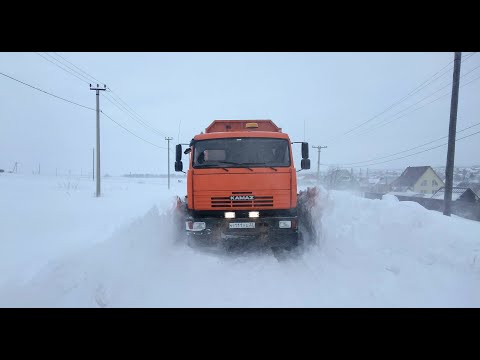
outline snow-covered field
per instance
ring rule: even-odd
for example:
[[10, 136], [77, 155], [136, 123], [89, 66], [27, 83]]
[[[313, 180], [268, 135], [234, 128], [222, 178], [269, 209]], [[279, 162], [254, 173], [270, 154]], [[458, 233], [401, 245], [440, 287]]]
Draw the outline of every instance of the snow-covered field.
[[94, 198], [95, 183], [89, 179], [10, 174], [0, 174], [0, 306], [5, 307], [480, 307], [480, 223], [456, 217], [448, 218], [437, 212], [429, 211], [412, 202], [398, 202], [393, 196], [383, 200], [368, 200], [343, 192], [322, 192], [320, 204], [313, 210], [320, 234], [317, 245], [297, 257], [280, 262], [268, 252], [229, 256], [198, 251], [173, 240], [172, 222], [169, 213], [175, 194], [184, 195], [186, 184], [172, 180], [171, 189], [167, 190], [166, 179], [150, 179], [110, 178], [102, 179], [103, 197]]

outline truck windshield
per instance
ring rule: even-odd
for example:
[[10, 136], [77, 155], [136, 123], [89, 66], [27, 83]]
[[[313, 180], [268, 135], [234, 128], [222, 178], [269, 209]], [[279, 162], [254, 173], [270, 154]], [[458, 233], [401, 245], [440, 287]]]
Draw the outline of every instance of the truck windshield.
[[290, 156], [289, 141], [285, 139], [265, 138], [225, 138], [221, 139], [201, 140], [195, 142], [193, 156], [193, 168], [214, 167], [286, 167], [290, 166]]

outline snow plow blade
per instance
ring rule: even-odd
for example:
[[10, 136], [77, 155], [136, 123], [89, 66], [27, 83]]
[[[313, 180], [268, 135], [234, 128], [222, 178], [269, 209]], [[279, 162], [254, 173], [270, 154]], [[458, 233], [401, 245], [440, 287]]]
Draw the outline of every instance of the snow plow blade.
[[299, 227], [303, 237], [304, 243], [310, 244], [315, 243], [320, 235], [320, 229], [317, 228], [315, 218], [315, 210], [319, 204], [320, 200], [320, 192], [318, 187], [313, 187], [299, 192], [297, 196], [297, 202], [299, 223]]
[[318, 202], [319, 192], [317, 188], [309, 188], [299, 193], [297, 199], [297, 207], [295, 211], [288, 210], [260, 211], [260, 216], [255, 218], [249, 217], [249, 211], [236, 211], [235, 217], [231, 219], [225, 218], [223, 211], [204, 213], [200, 214], [187, 209], [187, 204], [177, 196], [174, 210], [176, 227], [181, 238], [189, 244], [198, 247], [204, 246], [211, 247], [215, 246], [229, 250], [247, 248], [271, 248], [291, 250], [304, 243], [310, 243], [316, 240], [317, 233], [312, 216], [312, 210]]

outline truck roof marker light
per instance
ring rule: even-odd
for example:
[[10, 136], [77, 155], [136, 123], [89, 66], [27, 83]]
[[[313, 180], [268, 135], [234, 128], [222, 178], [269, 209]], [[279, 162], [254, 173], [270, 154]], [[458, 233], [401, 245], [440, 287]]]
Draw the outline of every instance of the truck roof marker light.
[[245, 127], [248, 128], [257, 128], [259, 127], [258, 124], [259, 123], [246, 123]]

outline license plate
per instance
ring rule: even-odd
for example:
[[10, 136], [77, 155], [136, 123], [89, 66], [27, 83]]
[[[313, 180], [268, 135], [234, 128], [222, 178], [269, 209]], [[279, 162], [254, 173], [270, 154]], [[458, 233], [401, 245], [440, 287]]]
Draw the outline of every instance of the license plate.
[[242, 222], [240, 223], [230, 223], [229, 226], [230, 229], [249, 228], [255, 228], [255, 222]]

